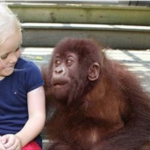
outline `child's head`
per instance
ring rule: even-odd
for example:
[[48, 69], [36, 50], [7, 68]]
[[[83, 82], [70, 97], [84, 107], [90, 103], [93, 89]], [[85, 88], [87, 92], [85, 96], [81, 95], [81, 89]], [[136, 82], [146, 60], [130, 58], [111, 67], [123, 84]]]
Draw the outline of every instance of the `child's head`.
[[0, 45], [11, 35], [17, 30], [19, 30], [21, 33], [21, 27], [20, 22], [16, 16], [7, 6], [7, 5], [0, 3]]
[[3, 78], [12, 74], [14, 70], [15, 64], [17, 63], [19, 56], [20, 58], [21, 53], [19, 48], [22, 42], [22, 38], [21, 27], [20, 23], [18, 19], [9, 8], [5, 5], [1, 3], [0, 4], [0, 78]]

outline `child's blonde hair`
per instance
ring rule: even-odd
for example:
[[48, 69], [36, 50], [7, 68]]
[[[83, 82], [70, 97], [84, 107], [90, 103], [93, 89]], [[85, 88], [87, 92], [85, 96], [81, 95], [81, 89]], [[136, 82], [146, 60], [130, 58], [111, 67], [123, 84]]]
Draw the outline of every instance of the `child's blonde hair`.
[[2, 3], [0, 3], [0, 45], [12, 34], [17, 30], [20, 30], [21, 32], [21, 25], [19, 20], [15, 14], [10, 10], [6, 4]]

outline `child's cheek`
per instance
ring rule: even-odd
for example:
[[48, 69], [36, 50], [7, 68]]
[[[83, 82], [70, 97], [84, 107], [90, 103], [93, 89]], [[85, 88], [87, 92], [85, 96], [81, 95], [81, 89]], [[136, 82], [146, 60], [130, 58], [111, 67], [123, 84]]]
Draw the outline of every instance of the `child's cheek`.
[[4, 66], [0, 64], [0, 72], [4, 67]]

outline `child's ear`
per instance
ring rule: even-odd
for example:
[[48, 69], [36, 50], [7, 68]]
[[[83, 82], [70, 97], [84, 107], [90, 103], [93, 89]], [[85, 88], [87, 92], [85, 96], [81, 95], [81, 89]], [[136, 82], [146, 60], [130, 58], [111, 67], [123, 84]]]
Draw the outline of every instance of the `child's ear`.
[[90, 81], [94, 81], [98, 79], [100, 72], [100, 65], [96, 62], [94, 62], [90, 67], [88, 71], [88, 78]]

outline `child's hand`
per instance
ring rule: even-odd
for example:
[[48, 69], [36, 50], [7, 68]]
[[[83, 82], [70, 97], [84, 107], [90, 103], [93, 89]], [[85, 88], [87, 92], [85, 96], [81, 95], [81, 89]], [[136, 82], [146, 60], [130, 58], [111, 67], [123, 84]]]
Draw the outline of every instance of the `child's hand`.
[[0, 141], [0, 150], [6, 150], [6, 149], [2, 143]]
[[2, 142], [1, 142], [5, 149], [3, 150], [7, 149], [5, 150], [21, 150], [21, 146], [22, 148], [21, 143], [21, 142], [19, 138], [15, 135], [11, 134], [7, 134], [5, 135], [0, 138]]
[[3, 142], [1, 136], [0, 137], [0, 150], [6, 150], [3, 144]]

